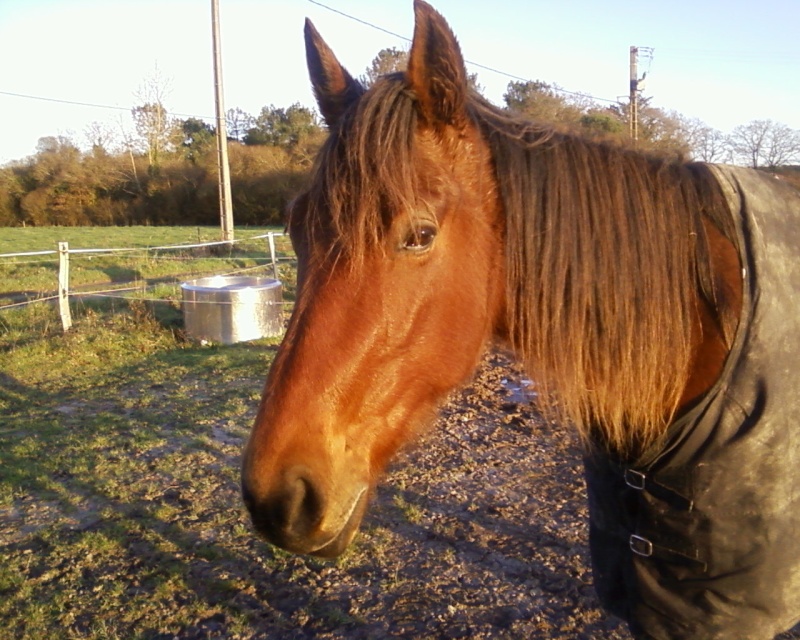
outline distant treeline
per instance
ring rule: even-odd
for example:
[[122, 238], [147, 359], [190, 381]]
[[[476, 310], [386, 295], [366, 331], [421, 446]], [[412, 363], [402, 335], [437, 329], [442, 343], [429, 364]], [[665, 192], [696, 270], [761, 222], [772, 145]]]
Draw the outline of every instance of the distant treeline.
[[[49, 137], [40, 139], [36, 155], [0, 169], [0, 226], [89, 225], [151, 225], [216, 224], [219, 220], [218, 172], [214, 130], [200, 121], [190, 119], [173, 124], [160, 141], [151, 136], [149, 145], [129, 146], [112, 152], [96, 143], [89, 152], [83, 152], [67, 137]], [[324, 133], [311, 112], [299, 107], [306, 121], [284, 135], [278, 132], [279, 127], [259, 130], [254, 126], [242, 136], [244, 141], [229, 140], [229, 158], [235, 220], [237, 225], [280, 224], [286, 204], [302, 185]], [[284, 113], [288, 110], [269, 109]]]
[[[144, 93], [147, 101], [131, 110], [134, 130], [115, 132], [97, 123], [86, 130], [87, 150], [82, 151], [73, 140], [62, 136], [41, 138], [35, 155], [0, 168], [0, 226], [89, 225], [157, 225], [216, 224], [219, 219], [219, 205], [215, 129], [199, 119], [172, 119], [161, 102], [159, 87], [153, 84]], [[235, 223], [239, 225], [281, 224], [286, 205], [304, 183], [317, 151], [326, 134], [314, 111], [297, 104], [286, 108], [264, 107], [256, 118], [238, 109], [228, 110], [226, 119]], [[652, 106], [649, 97], [640, 101], [638, 147], [651, 152], [712, 162], [732, 162], [773, 170], [800, 160], [800, 132], [770, 120], [753, 121], [725, 134], [702, 123]], [[621, 142], [629, 140], [626, 105], [600, 105], [588, 97], [564, 92], [558, 87], [540, 81], [509, 82], [504, 106], [541, 122], [549, 122], [590, 137]], [[361, 79], [367, 86], [382, 74], [404, 68], [406, 52], [388, 49], [381, 52]], [[798, 172], [784, 171], [786, 179], [796, 184]], [[470, 76], [470, 84], [480, 92], [476, 76]]]

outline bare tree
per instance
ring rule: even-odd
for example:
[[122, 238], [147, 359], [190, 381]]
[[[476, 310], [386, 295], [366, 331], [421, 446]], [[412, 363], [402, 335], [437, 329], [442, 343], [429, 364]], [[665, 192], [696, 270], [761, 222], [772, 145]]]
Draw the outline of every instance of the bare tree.
[[772, 167], [784, 165], [800, 160], [800, 131], [791, 129], [786, 125], [768, 120], [754, 120], [747, 124], [736, 127], [732, 132], [729, 139], [731, 147], [738, 158], [753, 168], [761, 166]]
[[681, 119], [684, 135], [691, 150], [691, 156], [696, 160], [707, 162], [732, 162], [732, 154], [727, 136], [722, 131], [712, 128], [699, 119]]
[[705, 162], [716, 162], [731, 163], [733, 159], [731, 149], [727, 137], [722, 131], [710, 127], [706, 127], [696, 132], [691, 140], [692, 152], [696, 158]]
[[749, 166], [754, 168], [758, 167], [763, 154], [763, 149], [766, 143], [767, 132], [771, 123], [771, 120], [754, 120], [745, 125], [740, 125], [734, 128], [729, 137], [730, 146], [737, 159], [742, 160]]
[[96, 154], [106, 154], [110, 152], [117, 139], [116, 135], [112, 127], [106, 123], [95, 121], [85, 127], [84, 132], [84, 136], [92, 152]]
[[119, 128], [122, 140], [122, 146], [127, 154], [131, 165], [131, 177], [136, 186], [137, 192], [142, 194], [142, 187], [137, 170], [133, 151], [134, 147], [134, 142], [131, 134], [126, 128], [121, 115], [119, 116]]
[[781, 123], [774, 123], [769, 129], [766, 137], [763, 156], [764, 165], [771, 168], [789, 164], [800, 160], [800, 131], [792, 129], [786, 125]]
[[226, 113], [226, 126], [229, 139], [242, 141], [250, 128], [254, 126], [255, 122], [255, 118], [248, 113], [237, 107], [237, 108], [228, 109]]
[[163, 77], [157, 66], [153, 74], [146, 79], [134, 95], [141, 104], [132, 109], [132, 114], [136, 130], [144, 149], [147, 154], [150, 166], [155, 168], [159, 166], [161, 155], [169, 146], [174, 126], [164, 105], [166, 98], [170, 92], [170, 81]]

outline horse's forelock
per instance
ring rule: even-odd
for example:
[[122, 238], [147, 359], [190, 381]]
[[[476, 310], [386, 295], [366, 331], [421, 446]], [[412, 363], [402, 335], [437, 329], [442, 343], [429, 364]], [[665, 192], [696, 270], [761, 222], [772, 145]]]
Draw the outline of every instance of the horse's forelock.
[[413, 97], [405, 84], [403, 74], [392, 74], [377, 81], [344, 115], [323, 146], [318, 156], [304, 204], [303, 223], [319, 242], [326, 244], [340, 256], [347, 256], [352, 262], [359, 262], [367, 252], [381, 246], [386, 232], [395, 216], [413, 209], [417, 189], [415, 169], [412, 156], [413, 140], [416, 129], [416, 111]]

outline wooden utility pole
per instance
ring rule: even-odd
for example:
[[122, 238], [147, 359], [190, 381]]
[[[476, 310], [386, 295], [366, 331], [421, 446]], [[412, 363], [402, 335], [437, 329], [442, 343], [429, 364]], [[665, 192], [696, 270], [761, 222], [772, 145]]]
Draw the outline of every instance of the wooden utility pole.
[[211, 0], [212, 8], [212, 32], [214, 59], [214, 73], [218, 162], [220, 214], [222, 237], [223, 241], [230, 242], [234, 241], [234, 231], [230, 177], [227, 147], [227, 133], [223, 94], [221, 45], [220, 40], [218, 0]]
[[630, 68], [629, 72], [630, 90], [629, 118], [630, 136], [634, 143], [638, 140], [639, 130], [639, 96], [644, 88], [647, 71], [640, 78], [638, 75], [638, 64], [640, 52], [651, 63], [653, 56], [653, 47], [642, 47], [630, 46]]
[[629, 119], [630, 137], [634, 142], [638, 140], [638, 94], [639, 90], [638, 67], [638, 47], [630, 46], [630, 68]]

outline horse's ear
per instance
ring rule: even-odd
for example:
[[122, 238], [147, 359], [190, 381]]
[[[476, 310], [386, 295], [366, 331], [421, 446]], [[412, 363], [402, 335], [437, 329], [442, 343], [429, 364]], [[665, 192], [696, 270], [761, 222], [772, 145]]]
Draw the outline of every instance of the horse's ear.
[[420, 113], [425, 121], [432, 126], [443, 125], [462, 126], [466, 119], [466, 103], [468, 92], [467, 74], [459, 45], [456, 38], [445, 19], [424, 0], [414, 0], [415, 30], [409, 57], [407, 76], [410, 85], [418, 99]]
[[339, 62], [329, 47], [324, 41], [310, 20], [306, 19], [304, 28], [307, 64], [314, 93], [321, 113], [325, 121], [330, 128], [334, 127], [348, 107], [364, 92], [363, 86], [353, 78]]

